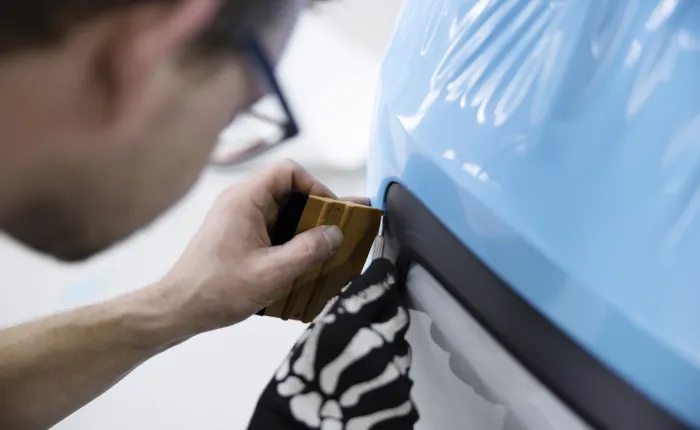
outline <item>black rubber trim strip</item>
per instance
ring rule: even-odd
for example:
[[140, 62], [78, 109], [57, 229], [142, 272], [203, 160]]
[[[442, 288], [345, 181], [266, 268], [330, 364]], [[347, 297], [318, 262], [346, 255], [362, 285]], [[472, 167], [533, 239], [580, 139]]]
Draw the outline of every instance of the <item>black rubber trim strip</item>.
[[598, 429], [633, 430], [668, 430], [689, 428], [634, 388], [589, 354], [535, 310], [488, 268], [427, 209], [416, 197], [399, 184], [392, 184], [387, 192], [385, 219], [385, 238], [396, 244], [401, 255], [407, 255], [427, 270], [516, 358], [537, 378], [591, 426]]
[[[309, 196], [299, 192], [293, 191], [289, 196], [287, 200], [283, 205], [278, 215], [277, 220], [271, 235], [271, 246], [277, 246], [283, 245], [293, 239], [309, 198]], [[258, 312], [256, 315], [265, 316], [266, 308]]]

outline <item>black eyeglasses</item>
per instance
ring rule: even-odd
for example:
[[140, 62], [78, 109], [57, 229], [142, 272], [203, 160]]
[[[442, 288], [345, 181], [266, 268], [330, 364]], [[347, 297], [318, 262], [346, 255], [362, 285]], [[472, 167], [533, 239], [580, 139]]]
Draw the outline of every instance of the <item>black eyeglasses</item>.
[[[277, 147], [295, 137], [299, 134], [299, 127], [277, 80], [272, 63], [257, 40], [253, 38], [247, 42], [245, 51], [254, 68], [269, 94], [255, 106], [237, 117], [229, 128], [223, 132], [216, 152], [212, 157], [210, 163], [216, 166], [229, 167], [244, 163], [268, 151]], [[244, 137], [240, 136], [241, 132], [249, 134]], [[267, 127], [267, 131], [261, 130], [261, 126]], [[269, 132], [270, 127], [274, 132]]]

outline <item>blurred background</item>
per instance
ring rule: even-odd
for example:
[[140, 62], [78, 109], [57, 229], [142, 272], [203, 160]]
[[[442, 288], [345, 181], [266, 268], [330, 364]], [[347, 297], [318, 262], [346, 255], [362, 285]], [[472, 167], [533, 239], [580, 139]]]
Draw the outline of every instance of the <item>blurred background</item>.
[[[375, 92], [381, 60], [400, 7], [400, 0], [346, 0], [332, 2], [307, 13], [302, 19], [278, 72], [282, 84], [301, 126], [302, 136], [281, 148], [241, 167], [208, 170], [185, 200], [156, 222], [128, 241], [85, 264], [65, 266], [26, 251], [0, 236], [0, 325], [5, 326], [112, 297], [158, 280], [175, 261], [200, 223], [213, 200], [225, 187], [282, 158], [293, 158], [301, 163], [339, 195], [364, 195], [364, 173]], [[55, 428], [61, 430], [102, 429], [245, 429], [258, 396], [287, 352], [304, 328], [301, 324], [254, 317], [242, 324], [199, 337], [150, 361], [101, 398]]]

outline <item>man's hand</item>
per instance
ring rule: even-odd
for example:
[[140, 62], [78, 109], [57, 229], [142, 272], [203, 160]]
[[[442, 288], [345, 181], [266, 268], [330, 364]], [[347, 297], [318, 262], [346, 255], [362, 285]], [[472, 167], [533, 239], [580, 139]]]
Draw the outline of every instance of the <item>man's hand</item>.
[[[214, 205], [201, 228], [181, 258], [161, 282], [117, 299], [0, 331], [0, 428], [29, 430], [49, 428], [108, 389], [135, 368], [156, 354], [192, 336], [239, 322], [269, 304], [290, 287], [297, 276], [324, 262], [342, 244], [342, 233], [336, 228], [319, 228], [300, 235], [282, 247], [271, 247], [268, 232], [275, 222], [279, 207], [292, 190], [327, 197], [335, 196], [295, 163], [286, 162], [224, 192]], [[353, 199], [362, 204], [364, 199]]]
[[[189, 335], [237, 323], [272, 303], [280, 294], [291, 288], [294, 279], [320, 265], [341, 246], [343, 238], [342, 231], [337, 227], [319, 227], [297, 236], [284, 246], [271, 247], [269, 232], [275, 223], [280, 206], [292, 190], [319, 196], [336, 198], [334, 194], [295, 162], [284, 162], [245, 182], [231, 187], [218, 198], [200, 229], [180, 260], [162, 282], [163, 295], [175, 304], [179, 321], [189, 324], [183, 330]], [[357, 202], [367, 204], [367, 199], [352, 199]]]

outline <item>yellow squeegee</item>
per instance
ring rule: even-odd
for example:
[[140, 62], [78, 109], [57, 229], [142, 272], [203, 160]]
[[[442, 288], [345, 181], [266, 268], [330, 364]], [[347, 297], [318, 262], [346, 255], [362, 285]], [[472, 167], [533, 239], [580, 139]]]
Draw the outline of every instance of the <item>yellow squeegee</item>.
[[282, 295], [270, 306], [258, 314], [278, 318], [285, 320], [295, 320], [307, 323], [312, 321], [322, 310], [328, 301], [339, 293], [347, 283], [360, 274], [369, 255], [373, 243], [379, 231], [383, 211], [370, 207], [293, 192], [280, 212], [277, 223], [272, 233], [272, 246], [282, 245], [297, 235], [318, 226], [335, 225], [340, 227], [344, 234], [344, 242], [336, 254], [320, 267], [297, 278], [288, 294]]

